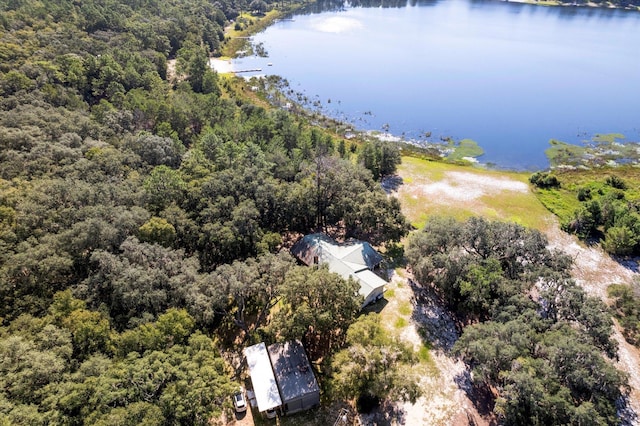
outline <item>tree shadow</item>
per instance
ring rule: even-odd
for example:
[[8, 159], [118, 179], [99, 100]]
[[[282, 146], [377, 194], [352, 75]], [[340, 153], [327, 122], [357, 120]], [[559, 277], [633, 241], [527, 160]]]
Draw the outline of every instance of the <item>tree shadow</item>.
[[398, 190], [403, 183], [403, 181], [401, 177], [397, 175], [390, 175], [392, 176], [387, 176], [382, 179], [381, 184], [384, 191], [388, 194], [390, 194]]
[[434, 349], [441, 350], [447, 353], [450, 352], [453, 346], [459, 337], [455, 320], [444, 305], [444, 303], [432, 288], [428, 286], [422, 286], [413, 280], [408, 280], [414, 295], [415, 305], [412, 316], [412, 319], [419, 325], [419, 329], [422, 339]]
[[622, 426], [628, 426], [637, 425], [639, 418], [638, 414], [634, 411], [633, 407], [631, 407], [628, 395], [618, 399], [616, 402], [617, 413], [620, 421], [619, 424]]
[[384, 426], [401, 425], [406, 424], [406, 413], [402, 406], [392, 402], [386, 401], [367, 414], [362, 414], [359, 416], [360, 424], [368, 426]]
[[640, 273], [640, 257], [629, 257], [611, 256], [617, 263], [629, 270], [635, 273]]
[[[469, 371], [465, 370], [454, 377], [454, 381], [460, 389], [464, 391], [470, 401], [472, 401], [478, 413], [483, 419], [483, 423], [488, 422], [489, 425], [497, 425], [497, 422], [494, 416], [495, 397], [490, 388], [483, 384], [474, 384], [471, 378]], [[475, 420], [470, 418], [470, 424], [476, 424]], [[471, 415], [467, 414], [467, 418]]]
[[[412, 318], [419, 326], [420, 333], [425, 344], [436, 350], [440, 350], [451, 357], [451, 351], [459, 336], [458, 324], [453, 314], [448, 311], [444, 302], [431, 286], [423, 286], [413, 280], [407, 280], [414, 294], [415, 304]], [[475, 425], [480, 424], [494, 426], [498, 424], [494, 413], [495, 397], [490, 388], [484, 385], [474, 384], [467, 366], [465, 370], [455, 375], [453, 379], [458, 388], [464, 392], [475, 407], [477, 414], [465, 409], [456, 420], [455, 424], [462, 424]]]
[[367, 305], [363, 308], [362, 309], [362, 313], [375, 313], [380, 314], [388, 304], [389, 303], [387, 299], [383, 297], [373, 303]]

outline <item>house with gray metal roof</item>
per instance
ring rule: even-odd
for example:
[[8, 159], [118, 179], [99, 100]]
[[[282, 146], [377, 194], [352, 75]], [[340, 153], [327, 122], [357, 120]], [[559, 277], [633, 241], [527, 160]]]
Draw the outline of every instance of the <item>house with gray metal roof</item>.
[[386, 281], [377, 275], [373, 271], [383, 260], [382, 256], [367, 242], [351, 240], [340, 244], [324, 233], [308, 234], [294, 244], [290, 252], [299, 260], [307, 266], [322, 264], [327, 264], [330, 271], [338, 274], [347, 279], [351, 276], [360, 286], [359, 293], [364, 297], [363, 307], [383, 297]]

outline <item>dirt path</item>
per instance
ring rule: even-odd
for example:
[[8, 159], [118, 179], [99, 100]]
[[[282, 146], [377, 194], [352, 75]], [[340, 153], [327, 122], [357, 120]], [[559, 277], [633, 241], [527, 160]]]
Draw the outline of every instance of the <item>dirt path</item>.
[[403, 268], [392, 274], [386, 297], [388, 303], [381, 313], [384, 323], [405, 342], [411, 344], [417, 352], [424, 346], [423, 335], [432, 345], [429, 358], [424, 360], [414, 369], [421, 377], [420, 385], [424, 395], [415, 404], [407, 403], [384, 407], [376, 413], [360, 416], [360, 424], [365, 425], [408, 425], [459, 426], [473, 424], [481, 426], [491, 425], [491, 415], [481, 414], [467, 394], [471, 389], [469, 375], [465, 364], [448, 355], [457, 338], [454, 323], [450, 317], [437, 301], [434, 294], [416, 284], [411, 275]]
[[[405, 405], [406, 417], [415, 421], [404, 424], [490, 424], [491, 418], [478, 412], [465, 391], [468, 382], [465, 378], [465, 367], [447, 355], [447, 345], [452, 344], [450, 333], [452, 325], [434, 299], [424, 292], [418, 292], [419, 296], [424, 298], [418, 305], [414, 304], [413, 322], [401, 334], [406, 340], [415, 342], [419, 336], [418, 327], [428, 330], [441, 330], [444, 334], [427, 335], [430, 341], [435, 342], [436, 350], [432, 351], [434, 364], [437, 370], [433, 377], [425, 378], [423, 386], [434, 391], [414, 406]], [[417, 213], [411, 209], [422, 208], [433, 213], [444, 211], [450, 213], [459, 208], [485, 216], [490, 206], [489, 199], [494, 200], [502, 195], [516, 192], [525, 197], [536, 197], [522, 181], [511, 180], [507, 177], [483, 176], [476, 171], [467, 173], [457, 170], [439, 174], [437, 179], [426, 179], [422, 176], [411, 176], [398, 187], [396, 193], [403, 202], [403, 209], [409, 217]], [[574, 259], [573, 277], [589, 294], [606, 300], [606, 288], [612, 283], [629, 283], [637, 273], [615, 261], [598, 247], [587, 247], [574, 237], [561, 231], [556, 218], [550, 213], [536, 208], [537, 222], [545, 225], [543, 231], [548, 236], [550, 248], [564, 251]], [[614, 332], [614, 338], [619, 344], [619, 357], [617, 367], [629, 374], [630, 393], [627, 403], [627, 413], [621, 413], [626, 424], [635, 424], [637, 416], [640, 412], [640, 352], [625, 341], [617, 327]], [[407, 285], [403, 291], [395, 290], [398, 301], [414, 297], [408, 285], [409, 281], [405, 278]], [[506, 205], [504, 214], [490, 215], [508, 219], [510, 206]], [[395, 276], [393, 283], [403, 279]]]

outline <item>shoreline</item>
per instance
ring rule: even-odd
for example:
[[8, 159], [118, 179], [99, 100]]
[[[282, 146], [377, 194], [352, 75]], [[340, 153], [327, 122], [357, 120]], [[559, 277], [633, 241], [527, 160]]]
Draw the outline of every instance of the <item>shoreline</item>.
[[499, 0], [505, 3], [512, 3], [529, 4], [538, 6], [555, 7], [573, 7], [597, 9], [616, 10], [640, 11], [640, 6], [632, 5], [624, 7], [613, 4], [609, 2], [605, 4], [597, 3], [589, 1], [585, 3], [567, 2], [552, 0]]
[[219, 74], [235, 74], [234, 66], [231, 59], [225, 59], [210, 57], [209, 60], [209, 67]]
[[[327, 111], [317, 110], [304, 102], [300, 102], [285, 94], [281, 87], [268, 87], [260, 84], [263, 90], [269, 92], [276, 90], [289, 101], [287, 105], [296, 104], [295, 110], [311, 119], [310, 124], [327, 130], [337, 124], [342, 131], [336, 129], [335, 136], [349, 140], [356, 137], [362, 141], [369, 139], [376, 139], [384, 141], [391, 141], [404, 145], [404, 150], [413, 152], [419, 156], [426, 155], [434, 160], [448, 163], [463, 164], [499, 171], [513, 171], [530, 173], [537, 171], [570, 168], [597, 168], [605, 166], [617, 167], [631, 163], [637, 167], [640, 166], [640, 147], [637, 155], [624, 158], [612, 154], [613, 150], [604, 151], [583, 145], [587, 142], [592, 142], [602, 135], [596, 134], [591, 135], [591, 141], [585, 141], [581, 144], [568, 142], [560, 142], [550, 139], [544, 152], [547, 159], [547, 166], [534, 169], [530, 167], [506, 166], [484, 161], [482, 147], [478, 146], [480, 153], [474, 152], [470, 154], [459, 152], [455, 159], [453, 153], [463, 140], [426, 141], [406, 138], [402, 135], [392, 134], [375, 130], [353, 129], [349, 123], [325, 114]], [[233, 30], [231, 25], [225, 29], [226, 46], [221, 50], [226, 50], [227, 56], [209, 58], [209, 65], [215, 72], [242, 78], [234, 59], [242, 52], [242, 47], [251, 42], [251, 37], [267, 28], [286, 14], [294, 12], [299, 8], [293, 7], [283, 11], [274, 9], [265, 15], [252, 17], [255, 21], [240, 31]], [[606, 9], [636, 10], [640, 11], [640, 7], [620, 7], [610, 3], [602, 4], [591, 2], [580, 4], [551, 0], [499, 0], [506, 3], [510, 2], [540, 6], [580, 7], [594, 10], [599, 8]], [[557, 151], [560, 145], [574, 149], [561, 151], [573, 151], [570, 156], [565, 154], [561, 159], [551, 157], [546, 151]], [[640, 144], [640, 141], [627, 141], [631, 145]], [[234, 51], [228, 51], [232, 47], [241, 47]], [[270, 102], [273, 107], [278, 108], [278, 105]], [[239, 41], [246, 44], [240, 46]], [[323, 119], [318, 119], [319, 114]]]

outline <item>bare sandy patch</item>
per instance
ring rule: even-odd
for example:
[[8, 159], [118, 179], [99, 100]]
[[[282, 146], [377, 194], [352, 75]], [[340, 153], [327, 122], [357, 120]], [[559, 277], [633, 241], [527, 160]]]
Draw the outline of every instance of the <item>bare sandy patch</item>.
[[528, 185], [522, 182], [506, 178], [500, 178], [467, 172], [462, 172], [452, 171], [446, 173], [444, 179], [436, 182], [430, 182], [420, 185], [420, 189], [424, 195], [432, 197], [438, 197], [440, 202], [447, 200], [454, 202], [475, 200], [489, 194], [495, 194], [496, 192], [509, 191], [524, 193], [528, 192]]
[[210, 58], [209, 62], [211, 68], [220, 74], [231, 73], [235, 72], [232, 62], [228, 60], [218, 59], [214, 58]]
[[391, 326], [394, 316], [409, 303], [413, 310], [407, 317], [407, 325], [400, 330], [392, 329], [403, 341], [413, 346], [416, 352], [425, 344], [420, 329], [430, 342], [435, 342], [434, 347], [430, 352], [430, 361], [426, 365], [422, 363], [415, 368], [420, 369], [420, 386], [424, 394], [414, 403], [388, 404], [375, 413], [359, 416], [360, 423], [364, 425], [394, 424], [401, 425], [422, 425], [443, 426], [475, 424], [479, 426], [487, 426], [492, 422], [479, 413], [467, 393], [471, 386], [468, 369], [464, 363], [450, 356], [449, 351], [458, 337], [452, 319], [435, 298], [434, 292], [422, 291], [412, 278], [410, 272], [402, 269], [399, 274], [395, 272], [387, 288], [393, 289], [393, 297], [388, 297], [388, 303], [382, 312], [383, 322]]

